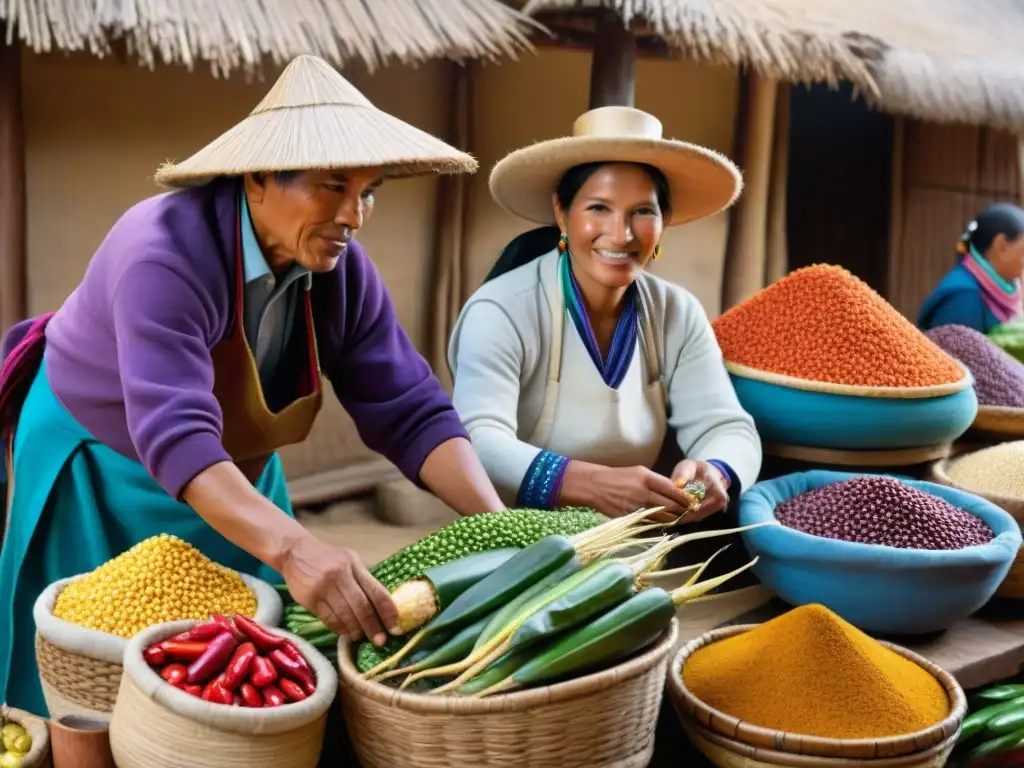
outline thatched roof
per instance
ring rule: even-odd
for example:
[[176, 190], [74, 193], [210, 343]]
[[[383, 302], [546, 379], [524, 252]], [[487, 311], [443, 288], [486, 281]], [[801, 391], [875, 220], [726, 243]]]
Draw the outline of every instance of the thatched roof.
[[526, 0], [524, 12], [544, 19], [547, 13], [605, 6], [614, 8], [630, 23], [648, 28], [665, 39], [675, 52], [690, 58], [748, 66], [766, 74], [794, 82], [835, 82], [842, 78], [854, 82], [868, 102], [887, 111], [934, 121], [993, 125], [1019, 131], [1024, 130], [1024, 3], [1019, 0], [772, 0]]
[[208, 64], [217, 76], [237, 70], [255, 71], [265, 60], [281, 66], [301, 53], [315, 53], [339, 66], [353, 59], [361, 59], [371, 71], [391, 59], [413, 64], [433, 58], [499, 58], [530, 47], [526, 36], [537, 24], [498, 0], [0, 0], [0, 30], [8, 20], [8, 44], [15, 37], [36, 52], [87, 51], [100, 56], [109, 55], [121, 40], [130, 55], [151, 68], [157, 63], [186, 65]]

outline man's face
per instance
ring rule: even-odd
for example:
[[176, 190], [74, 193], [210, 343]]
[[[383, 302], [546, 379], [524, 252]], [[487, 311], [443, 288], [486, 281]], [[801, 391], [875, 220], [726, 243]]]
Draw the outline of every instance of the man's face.
[[253, 225], [271, 269], [278, 274], [296, 262], [313, 272], [332, 271], [344, 254], [348, 243], [373, 211], [374, 192], [381, 182], [380, 168], [369, 168], [338, 171], [304, 171], [286, 174], [281, 178], [272, 173], [245, 175], [244, 184]]

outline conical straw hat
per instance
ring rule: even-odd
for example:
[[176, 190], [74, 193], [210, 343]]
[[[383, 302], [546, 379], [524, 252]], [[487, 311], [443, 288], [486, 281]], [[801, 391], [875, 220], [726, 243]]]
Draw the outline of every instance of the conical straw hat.
[[565, 173], [574, 166], [590, 163], [626, 162], [647, 164], [661, 170], [669, 184], [672, 207], [671, 216], [665, 219], [666, 226], [676, 226], [714, 214], [730, 206], [740, 195], [743, 185], [742, 174], [728, 158], [708, 148], [692, 143], [663, 138], [661, 122], [652, 115], [632, 107], [608, 106], [587, 111], [575, 121], [573, 135], [540, 142], [512, 152], [493, 168], [489, 182], [492, 198], [507, 211], [536, 223], [551, 224], [555, 222], [552, 197]]
[[378, 109], [327, 62], [313, 55], [301, 55], [291, 61], [268, 93], [248, 117], [183, 162], [163, 164], [154, 177], [159, 184], [175, 187], [199, 186], [219, 176], [256, 172], [317, 169], [382, 168], [387, 176], [411, 176], [432, 173], [474, 172], [478, 166], [477, 160], [430, 135]]

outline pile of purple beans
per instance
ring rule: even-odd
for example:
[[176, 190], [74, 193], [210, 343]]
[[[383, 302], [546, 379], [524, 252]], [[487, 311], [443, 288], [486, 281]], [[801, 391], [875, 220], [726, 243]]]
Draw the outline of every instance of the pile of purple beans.
[[866, 476], [823, 486], [795, 497], [779, 505], [774, 514], [784, 526], [820, 537], [906, 549], [933, 550], [955, 550], [988, 543], [995, 536], [990, 527], [979, 518], [935, 496], [916, 490], [893, 478]]
[[995, 344], [983, 334], [973, 329], [959, 325], [944, 325], [929, 330], [925, 334], [945, 352], [965, 365], [971, 372], [975, 380], [975, 388], [979, 404], [993, 406], [1024, 408], [1024, 365]]

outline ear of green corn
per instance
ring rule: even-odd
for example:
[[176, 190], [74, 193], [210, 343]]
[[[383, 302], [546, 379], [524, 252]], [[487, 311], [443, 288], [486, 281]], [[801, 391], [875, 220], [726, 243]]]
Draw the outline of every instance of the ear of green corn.
[[518, 688], [588, 671], [624, 658], [647, 646], [667, 630], [678, 606], [715, 588], [756, 564], [757, 558], [733, 572], [699, 583], [689, 583], [670, 593], [656, 587], [643, 590], [586, 624], [562, 635], [504, 679], [475, 695], [483, 696], [510, 691]]
[[391, 678], [447, 664], [454, 662], [470, 653], [475, 642], [491, 617], [485, 616], [476, 622], [462, 629], [439, 647], [417, 659], [410, 659], [413, 663], [408, 666], [385, 673], [377, 679], [382, 681]]
[[485, 690], [507, 678], [528, 662], [537, 654], [534, 647], [522, 648], [508, 653], [474, 678], [457, 688], [460, 695], [472, 695]]

